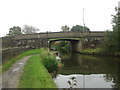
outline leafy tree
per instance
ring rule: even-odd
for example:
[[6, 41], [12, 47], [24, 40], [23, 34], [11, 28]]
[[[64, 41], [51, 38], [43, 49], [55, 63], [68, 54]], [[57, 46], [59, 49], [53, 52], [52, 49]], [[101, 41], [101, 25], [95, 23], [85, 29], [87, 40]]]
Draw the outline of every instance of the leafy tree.
[[20, 35], [22, 35], [21, 28], [18, 26], [14, 26], [9, 29], [9, 34], [7, 34], [7, 36]]
[[69, 29], [69, 26], [65, 25], [66, 26], [62, 26], [61, 28], [63, 32], [65, 32], [69, 31], [70, 27]]
[[73, 26], [71, 30], [73, 32], [90, 32], [90, 29], [88, 27], [79, 25], [75, 25], [77, 26]]
[[39, 29], [29, 25], [24, 25], [24, 26], [22, 30], [23, 33], [26, 34], [33, 34], [38, 33], [36, 32], [40, 30]]
[[119, 8], [115, 8], [116, 12], [117, 12], [116, 15], [111, 15], [113, 16], [112, 21], [113, 31], [112, 32], [110, 31], [106, 32], [106, 36], [104, 44], [104, 48], [107, 52], [108, 51], [112, 53], [120, 52], [120, 14], [119, 10], [120, 10]]

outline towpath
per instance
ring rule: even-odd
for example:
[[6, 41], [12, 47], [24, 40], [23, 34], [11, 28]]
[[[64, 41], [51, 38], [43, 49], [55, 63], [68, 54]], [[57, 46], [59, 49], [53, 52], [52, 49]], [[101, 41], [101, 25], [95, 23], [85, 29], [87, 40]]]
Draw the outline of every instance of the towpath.
[[18, 87], [19, 79], [23, 71], [24, 66], [26, 63], [26, 62], [32, 55], [31, 56], [27, 56], [22, 58], [22, 59], [19, 60], [10, 67], [10, 69], [5, 72], [1, 75], [0, 76], [0, 80], [3, 82], [0, 82], [0, 89], [1, 90], [1, 88], [17, 88]]

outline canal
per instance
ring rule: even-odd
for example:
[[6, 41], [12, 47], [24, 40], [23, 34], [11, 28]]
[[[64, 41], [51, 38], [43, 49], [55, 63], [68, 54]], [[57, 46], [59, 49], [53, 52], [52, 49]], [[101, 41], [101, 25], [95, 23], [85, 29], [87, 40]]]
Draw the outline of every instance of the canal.
[[62, 59], [61, 61], [64, 65], [64, 67], [58, 70], [56, 77], [54, 77], [54, 81], [58, 87], [59, 88], [120, 88], [120, 72], [119, 70], [120, 66], [120, 62], [119, 58], [109, 57], [101, 57], [91, 56], [83, 55], [76, 53], [62, 54], [61, 52]]

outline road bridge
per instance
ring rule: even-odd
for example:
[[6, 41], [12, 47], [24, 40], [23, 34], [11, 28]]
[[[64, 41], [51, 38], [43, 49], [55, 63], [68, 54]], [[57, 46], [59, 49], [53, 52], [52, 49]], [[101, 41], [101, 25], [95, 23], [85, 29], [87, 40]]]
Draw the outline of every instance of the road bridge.
[[[87, 47], [91, 45], [88, 44], [96, 44], [96, 41], [98, 45], [101, 44], [97, 42], [99, 42], [103, 39], [104, 35], [105, 32], [101, 31], [93, 31], [95, 32], [91, 31], [93, 32], [49, 32], [43, 33], [29, 34], [17, 35], [10, 37], [2, 37], [2, 48], [3, 54], [2, 54], [3, 59], [9, 60], [7, 59], [10, 58], [13, 56], [15, 56], [23, 52], [24, 52], [24, 50], [39, 48], [44, 47], [48, 47], [49, 45], [48, 41], [49, 42], [55, 41], [62, 40], [70, 41], [72, 45], [72, 49], [75, 50], [79, 50], [79, 47], [80, 49], [82, 43], [80, 42], [83, 42], [85, 47], [87, 44]], [[93, 43], [88, 41], [93, 41], [91, 40], [95, 41]]]
[[51, 39], [54, 38], [79, 38], [85, 37], [89, 37], [93, 38], [91, 37], [96, 38], [100, 38], [104, 37], [104, 33], [106, 32], [102, 31], [93, 31], [95, 32], [91, 31], [93, 32], [48, 32], [44, 33], [30, 34], [20, 35], [14, 36], [15, 40], [26, 39], [30, 39], [43, 38]]

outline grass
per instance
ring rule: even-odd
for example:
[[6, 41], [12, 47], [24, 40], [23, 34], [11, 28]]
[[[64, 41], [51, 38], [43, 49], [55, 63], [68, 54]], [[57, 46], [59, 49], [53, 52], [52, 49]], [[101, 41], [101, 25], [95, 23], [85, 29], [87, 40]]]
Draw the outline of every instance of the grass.
[[30, 58], [29, 59], [26, 64], [24, 68], [24, 71], [20, 79], [19, 84], [19, 88], [57, 88], [57, 87], [54, 83], [51, 76], [48, 72], [47, 70], [42, 63], [42, 61], [40, 57], [40, 55], [35, 55], [37, 56], [33, 56]]
[[84, 49], [79, 52], [86, 53], [99, 53], [101, 50], [101, 48], [97, 48], [93, 49], [89, 48], [90, 49]]
[[120, 57], [120, 52], [111, 52], [106, 50], [102, 48], [97, 48], [93, 49], [89, 48], [88, 49], [84, 49], [80, 50], [81, 53], [94, 55], [95, 53], [95, 55], [106, 56], [116, 56]]
[[27, 56], [40, 53], [40, 50], [38, 49], [33, 49], [35, 50], [30, 50], [25, 52], [21, 54], [16, 57], [6, 61], [2, 66], [2, 72], [4, 72], [10, 68], [12, 64], [13, 65], [17, 60], [19, 60], [24, 57]]

